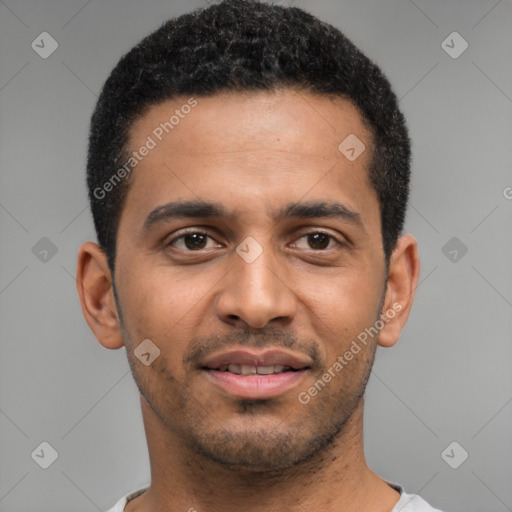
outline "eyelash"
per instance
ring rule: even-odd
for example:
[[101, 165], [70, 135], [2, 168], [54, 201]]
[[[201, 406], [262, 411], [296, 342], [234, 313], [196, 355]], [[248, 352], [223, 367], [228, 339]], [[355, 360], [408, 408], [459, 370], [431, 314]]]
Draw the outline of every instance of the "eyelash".
[[[187, 236], [191, 235], [198, 234], [205, 236], [213, 240], [216, 240], [208, 232], [195, 229], [183, 233], [167, 242], [165, 247], [172, 247], [175, 242], [179, 240], [183, 239]], [[295, 240], [298, 241], [310, 235], [321, 234], [330, 238], [328, 246], [332, 240], [334, 241], [338, 247], [345, 245], [334, 236], [322, 230], [311, 231], [312, 232], [305, 233]], [[203, 249], [193, 250], [176, 248], [179, 250], [192, 253], [195, 252], [200, 253]], [[329, 247], [325, 249], [308, 249], [312, 251], [326, 252], [335, 248], [331, 247], [330, 249]]]

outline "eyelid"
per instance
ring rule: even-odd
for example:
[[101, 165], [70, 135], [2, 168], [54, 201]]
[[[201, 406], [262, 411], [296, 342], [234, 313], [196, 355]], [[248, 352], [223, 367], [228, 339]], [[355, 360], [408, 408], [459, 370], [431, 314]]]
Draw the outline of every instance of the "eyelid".
[[[330, 239], [335, 241], [338, 247], [344, 246], [348, 243], [345, 239], [341, 240], [339, 237], [334, 235], [328, 231], [324, 229], [316, 228], [303, 233], [297, 237], [293, 243], [295, 243], [299, 240], [309, 235], [316, 234], [323, 234], [329, 237]], [[312, 251], [325, 252], [330, 249], [315, 249], [311, 248], [306, 250]], [[329, 248], [334, 250], [334, 247]]]
[[164, 238], [163, 243], [165, 247], [171, 246], [173, 243], [187, 235], [194, 234], [199, 234], [207, 236], [213, 240], [217, 243], [219, 243], [210, 229], [199, 226], [193, 226], [195, 227], [184, 228], [175, 232], [168, 236]]
[[[173, 246], [173, 243], [187, 235], [192, 234], [202, 234], [214, 240], [217, 244], [221, 244], [217, 239], [215, 235], [210, 228], [199, 226], [191, 226], [193, 227], [184, 228], [173, 233], [164, 239], [164, 246], [166, 247]], [[348, 244], [350, 242], [343, 236], [339, 236], [335, 235], [325, 228], [317, 228], [311, 227], [306, 231], [302, 231], [298, 236], [294, 238], [293, 244], [299, 240], [309, 235], [320, 233], [325, 235], [336, 242], [337, 246], [343, 246]], [[305, 250], [324, 252], [330, 249], [314, 249], [310, 248]], [[186, 251], [189, 252], [197, 252], [201, 251], [201, 249], [197, 251]]]

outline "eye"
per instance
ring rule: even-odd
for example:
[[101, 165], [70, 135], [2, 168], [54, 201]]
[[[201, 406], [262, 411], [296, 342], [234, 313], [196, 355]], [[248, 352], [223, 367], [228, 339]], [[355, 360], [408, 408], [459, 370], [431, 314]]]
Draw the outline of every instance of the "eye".
[[215, 247], [219, 244], [208, 245], [208, 240], [215, 242], [213, 238], [208, 235], [209, 234], [202, 232], [196, 231], [183, 234], [171, 240], [168, 244], [168, 246], [172, 246], [177, 248], [181, 250], [190, 251], [195, 251]]
[[[298, 240], [294, 245], [299, 248], [304, 249], [323, 250], [332, 248], [336, 245], [341, 245], [334, 237], [323, 232], [313, 232], [305, 235], [301, 236]], [[303, 239], [309, 247], [300, 246], [299, 243]], [[332, 241], [335, 244], [331, 244]]]

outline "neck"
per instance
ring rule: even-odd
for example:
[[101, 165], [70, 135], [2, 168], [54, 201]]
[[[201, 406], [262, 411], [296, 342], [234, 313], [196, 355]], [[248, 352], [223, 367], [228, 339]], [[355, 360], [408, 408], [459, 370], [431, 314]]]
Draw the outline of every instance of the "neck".
[[151, 465], [151, 486], [147, 491], [127, 504], [125, 512], [149, 512], [154, 510], [228, 512], [243, 510], [247, 512], [260, 512], [274, 510], [285, 512], [313, 510], [348, 512], [364, 509], [373, 512], [389, 512], [399, 499], [399, 494], [369, 469], [365, 461], [362, 436], [363, 418], [363, 399], [358, 405], [346, 423], [343, 430], [327, 449], [301, 464], [274, 472], [227, 468], [190, 450], [161, 423], [142, 396], [141, 403]]

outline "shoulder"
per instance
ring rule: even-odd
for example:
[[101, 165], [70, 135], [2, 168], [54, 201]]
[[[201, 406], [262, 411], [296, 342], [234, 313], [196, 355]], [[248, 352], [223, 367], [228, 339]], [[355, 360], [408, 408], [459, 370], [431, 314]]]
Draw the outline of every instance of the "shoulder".
[[123, 512], [127, 503], [144, 492], [149, 488], [145, 487], [129, 493], [120, 498], [113, 507], [107, 510], [106, 512]]
[[441, 511], [432, 507], [423, 499], [419, 495], [406, 493], [404, 489], [401, 485], [387, 481], [388, 484], [400, 493], [400, 498], [393, 508], [391, 512], [441, 512]]
[[439, 510], [434, 508], [427, 503], [424, 499], [419, 496], [415, 494], [409, 494], [402, 492], [399, 500], [391, 512], [442, 512]]

